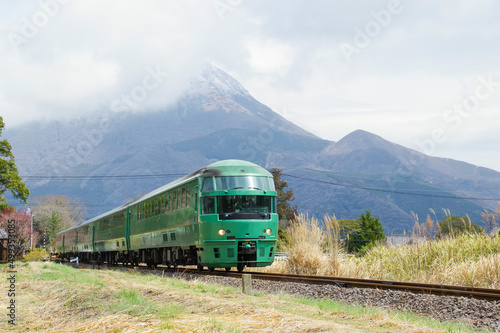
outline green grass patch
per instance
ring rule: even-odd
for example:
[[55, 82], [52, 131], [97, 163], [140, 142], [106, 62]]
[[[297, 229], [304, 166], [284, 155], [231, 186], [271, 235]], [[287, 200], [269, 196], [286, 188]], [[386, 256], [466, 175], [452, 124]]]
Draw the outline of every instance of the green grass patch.
[[112, 299], [108, 301], [107, 306], [112, 313], [125, 313], [134, 316], [147, 316], [152, 315], [160, 319], [167, 319], [175, 317], [184, 311], [184, 308], [175, 304], [165, 303], [153, 301], [144, 296], [141, 292], [132, 289], [130, 290], [121, 290], [114, 294]]

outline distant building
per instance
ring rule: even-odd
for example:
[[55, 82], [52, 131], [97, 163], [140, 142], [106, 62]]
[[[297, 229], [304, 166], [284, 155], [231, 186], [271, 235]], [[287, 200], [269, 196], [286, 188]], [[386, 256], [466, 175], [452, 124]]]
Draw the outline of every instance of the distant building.
[[427, 239], [424, 237], [418, 236], [398, 235], [390, 235], [392, 236], [387, 236], [387, 245], [390, 246], [398, 246], [415, 243], [424, 241]]
[[8, 241], [8, 234], [7, 232], [4, 228], [0, 228], [0, 262], [7, 262], [8, 260], [8, 247], [7, 249]]

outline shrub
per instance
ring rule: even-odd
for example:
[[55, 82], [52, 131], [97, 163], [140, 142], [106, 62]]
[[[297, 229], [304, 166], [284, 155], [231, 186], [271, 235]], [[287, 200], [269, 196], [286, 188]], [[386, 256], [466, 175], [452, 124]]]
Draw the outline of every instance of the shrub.
[[378, 218], [373, 218], [370, 211], [367, 211], [365, 216], [364, 212], [360, 218], [360, 231], [352, 233], [349, 238], [348, 247], [348, 252], [357, 252], [361, 256], [365, 254], [370, 248], [374, 246], [378, 243], [384, 243], [386, 239], [384, 235], [384, 230]]
[[30, 252], [25, 256], [25, 260], [28, 261], [36, 261], [47, 260], [49, 259], [49, 255], [47, 251], [44, 249], [36, 249]]
[[450, 235], [455, 236], [467, 234], [480, 233], [484, 232], [484, 229], [480, 227], [475, 223], [467, 216], [465, 217], [458, 216], [452, 215], [454, 216], [447, 216], [441, 221], [439, 223], [440, 228], [443, 235]]

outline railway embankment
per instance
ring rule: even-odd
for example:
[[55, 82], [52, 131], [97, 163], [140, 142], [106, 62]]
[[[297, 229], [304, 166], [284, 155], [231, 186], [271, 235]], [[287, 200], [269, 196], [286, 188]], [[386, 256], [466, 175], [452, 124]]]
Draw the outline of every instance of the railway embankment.
[[[93, 331], [188, 332], [338, 332], [466, 332], [483, 331], [494, 326], [480, 325], [470, 320], [469, 324], [434, 320], [427, 316], [418, 316], [409, 312], [410, 308], [402, 306], [400, 312], [378, 307], [391, 297], [408, 306], [410, 301], [397, 294], [375, 294], [375, 290], [359, 290], [360, 295], [349, 294], [330, 296], [331, 291], [324, 287], [296, 284], [285, 285], [270, 281], [254, 281], [254, 293], [250, 295], [243, 294], [238, 286], [240, 279], [221, 277], [208, 277], [175, 273], [143, 274], [125, 267], [119, 271], [103, 269], [99, 270], [79, 269], [60, 264], [35, 262], [18, 265], [17, 276], [18, 295], [16, 300], [19, 305], [16, 331], [65, 332]], [[370, 301], [348, 302], [347, 299], [366, 298], [366, 293], [374, 294]], [[423, 299], [412, 301], [425, 307], [428, 300]], [[11, 329], [5, 321], [0, 324], [0, 330]], [[482, 329], [472, 328], [474, 324]], [[454, 307], [450, 303], [449, 312]]]

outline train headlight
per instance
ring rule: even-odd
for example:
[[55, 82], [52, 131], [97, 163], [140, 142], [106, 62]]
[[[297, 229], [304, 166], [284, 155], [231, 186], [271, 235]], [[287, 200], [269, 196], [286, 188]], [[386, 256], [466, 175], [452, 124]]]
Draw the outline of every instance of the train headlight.
[[269, 227], [266, 231], [266, 234], [269, 235], [273, 232], [272, 231]]
[[219, 235], [221, 236], [225, 235], [226, 231], [224, 229], [220, 229], [218, 232]]

